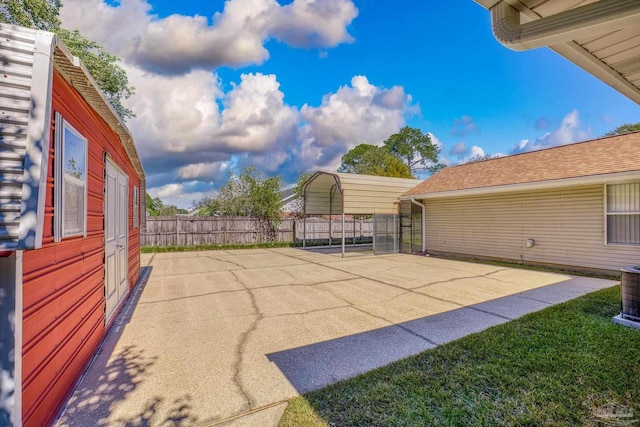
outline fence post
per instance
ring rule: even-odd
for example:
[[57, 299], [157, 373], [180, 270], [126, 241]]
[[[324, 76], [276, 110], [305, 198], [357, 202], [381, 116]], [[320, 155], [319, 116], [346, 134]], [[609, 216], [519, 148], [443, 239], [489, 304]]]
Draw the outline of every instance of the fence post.
[[228, 222], [228, 218], [225, 217], [223, 221], [223, 245], [227, 245], [227, 236]]
[[179, 233], [180, 229], [179, 228], [180, 224], [179, 220], [179, 216], [176, 215], [176, 246], [179, 246]]
[[293, 219], [292, 220], [292, 243], [295, 244], [296, 242], [296, 225], [297, 223], [295, 218]]

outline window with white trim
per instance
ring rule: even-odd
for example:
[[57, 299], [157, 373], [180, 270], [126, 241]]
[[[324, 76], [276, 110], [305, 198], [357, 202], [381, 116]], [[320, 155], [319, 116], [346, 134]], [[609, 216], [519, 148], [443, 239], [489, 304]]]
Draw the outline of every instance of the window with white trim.
[[133, 189], [133, 224], [132, 228], [138, 228], [139, 224], [139, 190], [137, 186], [134, 186]]
[[640, 182], [635, 183], [615, 184], [606, 186], [606, 216], [607, 244], [640, 245]]
[[63, 238], [73, 236], [86, 236], [87, 198], [87, 139], [64, 119], [60, 113], [56, 113], [55, 152], [54, 207], [54, 240], [59, 241]]

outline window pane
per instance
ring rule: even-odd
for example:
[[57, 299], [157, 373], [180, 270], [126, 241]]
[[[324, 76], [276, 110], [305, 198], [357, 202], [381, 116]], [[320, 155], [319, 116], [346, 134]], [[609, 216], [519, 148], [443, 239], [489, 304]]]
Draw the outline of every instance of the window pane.
[[81, 233], [83, 231], [84, 213], [84, 187], [65, 179], [64, 186], [64, 193], [63, 197], [64, 203], [64, 230], [63, 234], [65, 235]]
[[64, 135], [64, 147], [63, 151], [64, 155], [63, 164], [65, 174], [67, 174], [83, 181], [85, 180], [86, 169], [85, 160], [85, 141], [68, 128], [65, 128]]
[[640, 212], [640, 183], [633, 183], [629, 184], [625, 184], [607, 185], [607, 212], [612, 213]]
[[607, 218], [607, 239], [608, 243], [629, 244], [640, 244], [640, 215], [609, 215]]

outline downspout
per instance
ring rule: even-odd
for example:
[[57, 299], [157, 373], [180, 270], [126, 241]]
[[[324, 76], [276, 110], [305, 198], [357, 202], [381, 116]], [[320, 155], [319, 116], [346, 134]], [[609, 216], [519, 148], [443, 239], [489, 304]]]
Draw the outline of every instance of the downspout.
[[491, 9], [492, 27], [495, 38], [506, 47], [517, 51], [521, 51], [546, 46], [552, 46], [582, 38], [607, 33], [640, 24], [640, 0], [602, 0], [553, 15], [524, 23], [520, 23], [520, 12], [504, 0], [497, 4]]
[[420, 207], [421, 207], [422, 211], [421, 219], [422, 225], [422, 238], [421, 251], [423, 254], [426, 253], [426, 207], [423, 203], [419, 202], [413, 197], [412, 196], [411, 201], [412, 203]]
[[342, 240], [341, 244], [342, 248], [342, 258], [344, 258], [346, 250], [345, 245], [345, 206], [344, 193], [340, 182], [338, 177], [334, 175], [334, 179], [336, 183], [336, 187], [341, 195], [341, 201], [342, 223]]

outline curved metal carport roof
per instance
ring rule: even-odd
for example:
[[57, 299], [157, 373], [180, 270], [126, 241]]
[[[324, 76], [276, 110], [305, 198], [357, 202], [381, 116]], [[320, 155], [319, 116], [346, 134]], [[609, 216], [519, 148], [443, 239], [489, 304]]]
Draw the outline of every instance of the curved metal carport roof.
[[[344, 215], [385, 214], [398, 214], [397, 202], [400, 196], [419, 184], [421, 180], [333, 172], [323, 171], [318, 171], [309, 178], [303, 185], [303, 215], [342, 215], [342, 244], [343, 256], [345, 250]], [[305, 240], [303, 236], [303, 246]]]

